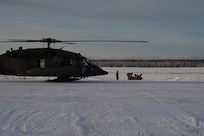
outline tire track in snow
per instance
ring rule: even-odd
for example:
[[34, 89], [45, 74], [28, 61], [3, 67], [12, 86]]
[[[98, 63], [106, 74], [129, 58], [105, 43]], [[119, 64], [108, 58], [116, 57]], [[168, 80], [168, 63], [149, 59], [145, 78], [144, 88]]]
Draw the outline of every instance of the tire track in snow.
[[103, 105], [99, 104], [94, 104], [94, 108], [85, 115], [82, 117], [81, 118], [79, 123], [81, 127], [82, 129], [83, 127], [83, 131], [85, 136], [97, 134], [97, 135], [100, 134], [105, 135], [103, 134], [108, 134], [109, 131], [107, 130], [109, 129], [107, 125], [105, 125], [109, 122], [107, 122], [107, 118], [106, 115], [107, 111], [106, 107], [102, 104]]
[[[101, 133], [101, 135], [107, 135], [107, 134], [119, 136], [133, 135], [137, 134], [138, 136], [145, 135], [149, 135], [148, 132], [145, 131], [141, 125], [140, 127], [138, 120], [133, 117], [131, 112], [125, 107], [128, 105], [123, 104], [120, 98], [116, 98], [112, 99], [111, 97], [109, 100], [109, 92], [108, 94], [105, 90], [103, 91], [100, 90], [100, 93], [99, 91], [95, 92], [96, 95], [102, 97], [103, 97], [103, 101], [100, 101], [100, 105], [98, 105], [99, 109], [92, 112], [91, 114], [92, 118], [94, 115], [93, 122], [94, 126], [96, 126], [97, 131]], [[135, 130], [130, 132], [129, 130]]]
[[108, 108], [107, 106], [104, 106], [103, 110], [99, 110], [92, 113], [92, 116], [94, 116], [93, 120], [93, 124], [97, 130], [99, 132], [103, 135], [108, 135], [106, 134], [118, 136], [119, 135], [124, 135], [124, 132], [121, 132], [121, 130], [117, 129], [116, 125], [117, 126], [118, 126], [118, 122], [116, 118], [111, 112]]
[[156, 122], [156, 126], [159, 127], [164, 128], [167, 133], [179, 136], [186, 135], [187, 135], [187, 133], [178, 127], [179, 124], [173, 120], [168, 118], [156, 117], [152, 119], [154, 120], [152, 121]]
[[72, 112], [70, 116], [71, 117], [70, 121], [70, 125], [73, 130], [72, 129], [73, 133], [73, 136], [82, 136], [83, 135], [81, 126], [77, 124], [79, 123], [78, 122], [80, 118], [76, 113]]
[[62, 111], [60, 112], [55, 112], [35, 111], [27, 111], [7, 110], [3, 110], [1, 111], [0, 112], [0, 120], [1, 128], [0, 132], [3, 133], [11, 135], [26, 135], [39, 134], [39, 135], [43, 134], [50, 135], [54, 133], [58, 134], [57, 133], [60, 129], [60, 127], [66, 128], [70, 130], [70, 135], [77, 136], [78, 136], [82, 135], [80, 127], [76, 124], [79, 118], [76, 114]]
[[[131, 107], [135, 104], [131, 103], [131, 101], [127, 100], [127, 98], [125, 95], [124, 97], [119, 94], [117, 97], [117, 95], [113, 95], [116, 97], [109, 97], [110, 93], [105, 90], [106, 91], [100, 91], [105, 97], [106, 98], [104, 102], [105, 104], [106, 109], [107, 109], [111, 116], [113, 121], [115, 121], [115, 124], [113, 125], [119, 125], [119, 127], [117, 126], [116, 128], [121, 128], [116, 130], [117, 133], [114, 135], [120, 135], [118, 136], [124, 135], [124, 136], [128, 135], [137, 136], [149, 136], [153, 134], [147, 130], [146, 130], [145, 126], [142, 125], [138, 118], [140, 118], [135, 115], [134, 111], [136, 111]], [[129, 96], [129, 94], [126, 95], [130, 98], [135, 98], [134, 96], [132, 97], [131, 92]], [[113, 91], [118, 90], [115, 88], [113, 90], [109, 90], [114, 92], [112, 93], [118, 93]], [[133, 90], [131, 88], [130, 92]], [[123, 89], [127, 89], [126, 87]]]
[[165, 128], [166, 132], [171, 133], [171, 134], [180, 136], [183, 135], [188, 135], [187, 130], [191, 129], [195, 129], [197, 127], [191, 123], [196, 121], [194, 121], [194, 116], [189, 115], [189, 114], [184, 111], [182, 111], [179, 109], [176, 110], [176, 112], [172, 111], [171, 108], [170, 108], [163, 103], [154, 95], [146, 92], [141, 92], [153, 100], [156, 105], [157, 105], [160, 110], [160, 112], [166, 112], [166, 115], [168, 115], [168, 119], [167, 116], [165, 118], [157, 116], [152, 119], [156, 124], [158, 127]]
[[1, 128], [5, 130], [10, 128], [9, 121], [10, 123], [10, 118], [15, 114], [16, 110], [12, 109], [13, 110], [3, 110], [3, 108], [0, 112], [0, 124]]
[[26, 122], [26, 123], [23, 124], [22, 130], [32, 133], [33, 132], [47, 132], [55, 130], [58, 126], [59, 123], [63, 120], [66, 115], [66, 114], [59, 112], [60, 113], [49, 114], [46, 112], [37, 112], [30, 115], [26, 120], [25, 118]]
[[[81, 129], [81, 130], [84, 135], [84, 136], [95, 135], [103, 135], [122, 135], [121, 130], [116, 127], [114, 123], [116, 123], [116, 119], [112, 119], [114, 118], [114, 116], [111, 112], [110, 108], [108, 107], [109, 101], [104, 93], [105, 89], [104, 91], [103, 88], [99, 88], [100, 91], [93, 91], [93, 92], [89, 99], [89, 105], [90, 105], [87, 110], [88, 111], [86, 114], [82, 115], [79, 113], [78, 112], [79, 119], [77, 124]], [[91, 101], [94, 101], [94, 103], [91, 103]]]
[[181, 118], [188, 124], [193, 126], [194, 128], [195, 129], [191, 129], [191, 132], [195, 131], [193, 132], [197, 134], [195, 135], [202, 136], [203, 136], [204, 132], [204, 118], [201, 118], [191, 113], [186, 111], [187, 115], [180, 115], [180, 119]]
[[[151, 134], [151, 133], [147, 131], [145, 127], [143, 127], [141, 122], [140, 121], [138, 116], [138, 118], [134, 117], [137, 116], [133, 114], [135, 113], [131, 113], [133, 112], [127, 107], [130, 107], [126, 104], [124, 104], [120, 102], [122, 108], [123, 106], [124, 108], [124, 113], [122, 114], [126, 115], [122, 118], [121, 117], [121, 121], [129, 124], [130, 125], [126, 125], [129, 127], [125, 129], [132, 130], [134, 130], [134, 133], [131, 135], [134, 135], [135, 136], [136, 133], [136, 136], [137, 136], [150, 136]], [[128, 133], [131, 134], [130, 132]]]
[[94, 132], [91, 133], [95, 134], [94, 133], [102, 135], [112, 134], [109, 129], [110, 129], [109, 126], [110, 128], [109, 123], [111, 123], [107, 121], [110, 119], [108, 119], [106, 114], [105, 116], [105, 111], [103, 112], [99, 112], [95, 111], [97, 112], [93, 112], [91, 121], [93, 129]]
[[74, 112], [59, 111], [61, 112], [47, 113], [49, 112], [41, 112], [38, 116], [37, 118], [37, 115], [35, 119], [34, 115], [31, 120], [27, 122], [27, 126], [32, 126], [32, 128], [30, 127], [27, 128], [27, 130], [30, 129], [30, 132], [42, 134], [41, 133], [53, 134], [54, 132], [57, 136], [57, 132], [61, 133], [60, 132], [61, 128], [68, 130], [68, 131], [65, 131], [65, 133], [66, 135], [66, 132], [70, 132], [68, 134], [75, 136], [81, 136], [82, 134], [80, 126], [79, 127], [77, 123], [79, 119], [79, 115], [78, 117]]

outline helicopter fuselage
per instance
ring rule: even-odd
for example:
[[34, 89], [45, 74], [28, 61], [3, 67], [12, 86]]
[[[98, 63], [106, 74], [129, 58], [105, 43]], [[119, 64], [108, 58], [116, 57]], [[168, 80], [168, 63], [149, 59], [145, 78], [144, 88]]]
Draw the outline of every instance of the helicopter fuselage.
[[10, 75], [25, 76], [57, 76], [75, 77], [79, 78], [91, 76], [104, 75], [109, 73], [105, 71], [99, 67], [93, 64], [85, 57], [80, 54], [59, 49], [47, 48], [23, 49], [22, 50], [21, 46], [18, 50], [14, 50], [8, 51], [4, 54], [0, 55], [0, 74]]

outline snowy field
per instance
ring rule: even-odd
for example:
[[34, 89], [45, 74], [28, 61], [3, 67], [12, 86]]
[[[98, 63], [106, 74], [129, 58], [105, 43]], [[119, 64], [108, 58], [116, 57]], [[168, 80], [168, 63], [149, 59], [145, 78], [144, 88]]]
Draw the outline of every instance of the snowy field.
[[[46, 78], [38, 77], [20, 77], [0, 75], [0, 136], [204, 136], [204, 68], [103, 68], [109, 72], [109, 75], [93, 77], [70, 83], [54, 83], [42, 82]], [[133, 72], [138, 74], [142, 73], [144, 80], [140, 81], [127, 81], [126, 72]], [[120, 74], [120, 81], [115, 81], [115, 72], [118, 70]]]

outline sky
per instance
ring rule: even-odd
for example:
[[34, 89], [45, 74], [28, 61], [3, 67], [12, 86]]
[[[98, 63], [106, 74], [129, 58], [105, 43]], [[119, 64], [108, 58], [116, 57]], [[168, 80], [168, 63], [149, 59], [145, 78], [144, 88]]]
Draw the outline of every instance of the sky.
[[[65, 47], [62, 49], [79, 53], [91, 59], [104, 59], [127, 58], [204, 58], [204, 7], [203, 9], [204, 1], [202, 0], [118, 0], [34, 0], [0, 0], [0, 40], [3, 41], [9, 39], [40, 39], [49, 37], [61, 40], [145, 40], [149, 43], [80, 43], [71, 45], [57, 44], [56, 43], [55, 48]], [[43, 43], [0, 43], [0, 52], [1, 54], [12, 48], [17, 50], [20, 45], [24, 48], [34, 48], [43, 47]]]

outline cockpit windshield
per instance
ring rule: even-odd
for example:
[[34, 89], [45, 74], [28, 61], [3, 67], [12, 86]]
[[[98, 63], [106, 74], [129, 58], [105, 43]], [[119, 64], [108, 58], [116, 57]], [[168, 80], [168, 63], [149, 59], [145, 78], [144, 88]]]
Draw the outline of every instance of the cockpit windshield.
[[88, 59], [84, 57], [83, 57], [82, 61], [83, 59], [83, 65], [88, 66], [88, 65], [92, 65], [92, 62]]
[[69, 65], [78, 66], [84, 66], [93, 65], [91, 61], [85, 57], [81, 56], [83, 57], [78, 57], [74, 58], [76, 57], [70, 58], [64, 58], [63, 61], [63, 65], [65, 66]]
[[84, 63], [88, 65], [91, 64], [92, 66], [92, 62], [88, 59], [84, 57], [83, 59]]

